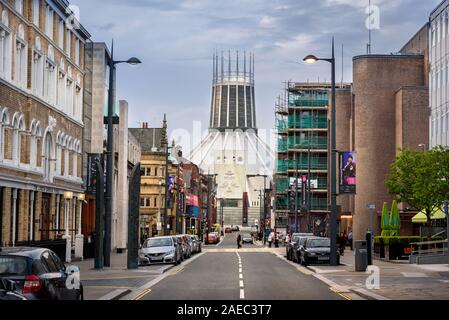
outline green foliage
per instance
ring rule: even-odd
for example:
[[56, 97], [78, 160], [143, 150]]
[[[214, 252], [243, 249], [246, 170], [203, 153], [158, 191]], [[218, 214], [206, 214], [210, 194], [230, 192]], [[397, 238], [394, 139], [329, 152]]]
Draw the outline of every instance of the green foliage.
[[395, 199], [392, 204], [390, 216], [389, 226], [390, 232], [389, 236], [399, 236], [399, 232], [401, 225], [397, 202]]
[[438, 147], [428, 151], [419, 151], [411, 149], [403, 149], [395, 161], [391, 166], [391, 171], [386, 183], [390, 194], [395, 195], [398, 202], [405, 203], [415, 210], [420, 211], [425, 210], [429, 222], [432, 211], [437, 207], [440, 207], [444, 201], [449, 199], [449, 148], [445, 147]]
[[381, 235], [384, 237], [389, 236], [390, 234], [390, 218], [388, 212], [388, 204], [385, 202], [384, 201], [382, 212], [382, 216], [381, 225], [382, 231]]
[[386, 237], [378, 236], [374, 238], [376, 244], [380, 244], [382, 239], [383, 240], [383, 244], [399, 244], [408, 245], [408, 244], [421, 241], [421, 238], [418, 236], [390, 236]]

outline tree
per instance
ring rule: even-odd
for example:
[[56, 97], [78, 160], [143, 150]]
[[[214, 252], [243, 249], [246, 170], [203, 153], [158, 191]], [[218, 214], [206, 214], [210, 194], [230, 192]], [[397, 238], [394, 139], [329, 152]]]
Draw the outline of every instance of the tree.
[[394, 195], [399, 203], [405, 203], [413, 209], [419, 211], [424, 210], [428, 219], [429, 224], [432, 213], [435, 208], [440, 208], [445, 200], [449, 199], [449, 148], [438, 147], [429, 151], [420, 151], [404, 148], [391, 166], [391, 171], [386, 182], [390, 194]]

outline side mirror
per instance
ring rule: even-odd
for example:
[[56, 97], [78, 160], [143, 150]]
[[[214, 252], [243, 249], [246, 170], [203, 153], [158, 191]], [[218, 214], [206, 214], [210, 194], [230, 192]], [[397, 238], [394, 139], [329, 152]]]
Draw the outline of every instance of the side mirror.
[[40, 275], [39, 278], [42, 280], [55, 280], [60, 279], [64, 276], [63, 275], [62, 273], [55, 272], [57, 273], [48, 273]]

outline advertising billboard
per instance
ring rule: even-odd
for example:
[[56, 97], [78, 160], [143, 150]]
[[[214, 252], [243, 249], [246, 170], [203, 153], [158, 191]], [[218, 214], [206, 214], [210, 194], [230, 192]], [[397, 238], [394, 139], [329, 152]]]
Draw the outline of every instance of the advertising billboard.
[[356, 194], [356, 182], [357, 184], [356, 175], [356, 168], [357, 160], [355, 152], [341, 152], [340, 155], [340, 194]]

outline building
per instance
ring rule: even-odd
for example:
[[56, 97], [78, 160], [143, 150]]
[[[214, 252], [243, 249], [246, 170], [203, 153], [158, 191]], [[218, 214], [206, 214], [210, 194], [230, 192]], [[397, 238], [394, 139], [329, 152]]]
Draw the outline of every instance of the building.
[[[249, 63], [245, 52], [241, 60], [237, 51], [236, 59], [232, 60], [230, 51], [225, 63], [224, 55], [214, 54], [213, 67], [212, 99], [211, 108], [209, 134], [190, 154], [189, 160], [199, 166], [203, 171], [216, 176], [218, 185], [217, 196], [223, 206], [224, 224], [229, 225], [252, 225], [258, 222], [260, 218], [258, 203], [259, 190], [264, 189], [264, 184], [271, 173], [274, 160], [274, 155], [269, 146], [259, 138], [256, 119], [254, 64], [254, 55], [250, 54]], [[244, 211], [245, 203], [249, 203], [249, 211]]]
[[[149, 128], [147, 123], [143, 123], [141, 128], [132, 128], [130, 131], [134, 137], [138, 140], [141, 146], [141, 168], [142, 172], [141, 183], [140, 212], [140, 234], [141, 238], [150, 237], [167, 234], [176, 234], [178, 205], [178, 194], [175, 190], [179, 190], [179, 164], [175, 157], [170, 153], [167, 160], [167, 122], [164, 115], [163, 128]], [[166, 191], [166, 168], [168, 162], [168, 178], [169, 184], [168, 188], [169, 196], [167, 200], [167, 209], [166, 224], [164, 222]], [[169, 150], [175, 151], [174, 146]]]
[[[392, 197], [388, 192], [385, 182], [390, 171], [390, 165], [398, 154], [398, 149], [404, 147], [417, 148], [428, 141], [428, 89], [426, 85], [425, 66], [426, 62], [424, 56], [416, 53], [402, 53], [386, 55], [369, 55], [357, 56], [353, 58], [353, 81], [354, 111], [352, 115], [352, 121], [354, 136], [354, 149], [357, 155], [357, 194], [354, 198], [353, 227], [355, 240], [364, 239], [370, 223], [370, 213], [367, 206], [373, 203], [376, 207], [374, 213], [372, 229], [376, 235], [380, 233], [380, 220], [383, 203], [386, 202], [391, 205]], [[413, 228], [411, 224], [412, 212], [401, 211], [402, 234], [409, 233]]]
[[430, 68], [429, 72], [430, 82], [430, 107], [431, 111], [430, 118], [430, 148], [440, 145], [449, 146], [449, 97], [448, 93], [449, 83], [449, 59], [448, 55], [449, 31], [448, 19], [449, 7], [449, 1], [445, 0], [440, 3], [430, 15], [429, 22], [429, 62]]
[[[95, 231], [95, 215], [96, 201], [95, 170], [93, 170], [93, 162], [95, 158], [100, 158], [104, 169], [106, 165], [105, 159], [107, 139], [107, 127], [104, 120], [107, 114], [109, 87], [109, 63], [111, 55], [106, 43], [90, 43], [86, 45], [85, 55], [86, 65], [86, 80], [84, 104], [84, 119], [85, 124], [84, 131], [84, 164], [83, 168], [84, 184], [86, 191], [86, 201], [83, 207], [83, 231], [86, 236], [86, 241], [91, 249], [89, 254], [85, 253], [85, 257], [91, 257], [93, 253], [93, 235]], [[141, 151], [139, 141], [128, 131], [128, 103], [124, 100], [114, 104], [113, 148], [114, 152], [114, 180], [112, 214], [111, 248], [118, 252], [123, 252], [127, 249], [128, 221], [128, 192], [129, 178], [134, 166], [140, 162], [140, 155]]]
[[66, 1], [44, 1], [0, 0], [0, 7], [0, 216], [0, 245], [40, 244], [47, 246], [64, 235], [70, 250], [76, 237], [80, 235], [81, 199], [84, 192], [82, 176], [83, 121], [83, 95], [85, 66], [84, 59], [85, 44], [91, 35], [73, 17]]
[[[290, 232], [308, 232], [318, 234], [322, 232], [327, 232], [329, 193], [329, 115], [329, 92], [331, 88], [330, 83], [289, 83], [285, 91], [284, 99], [279, 98], [276, 108], [276, 127], [278, 136], [277, 153], [277, 164], [275, 172], [275, 199], [276, 229], [286, 229]], [[350, 89], [350, 85], [344, 83], [337, 92]]]

